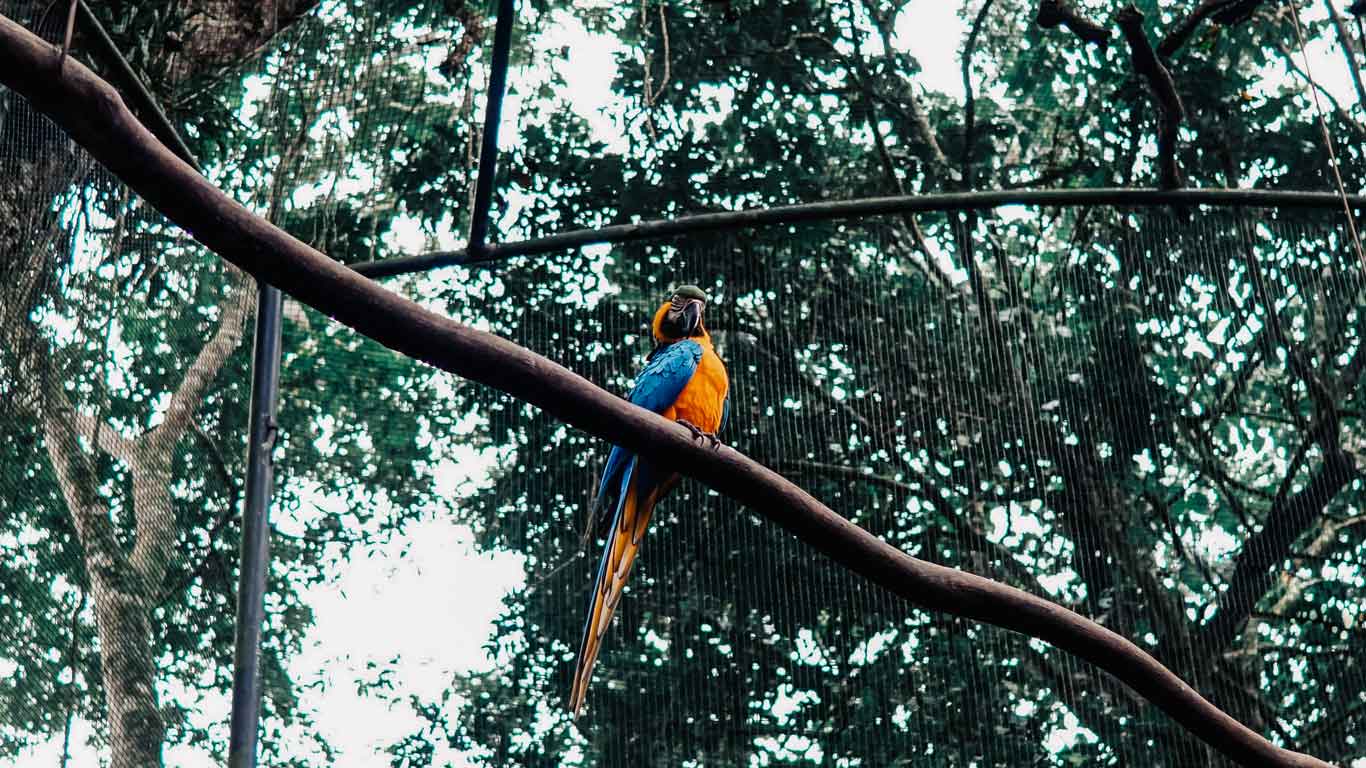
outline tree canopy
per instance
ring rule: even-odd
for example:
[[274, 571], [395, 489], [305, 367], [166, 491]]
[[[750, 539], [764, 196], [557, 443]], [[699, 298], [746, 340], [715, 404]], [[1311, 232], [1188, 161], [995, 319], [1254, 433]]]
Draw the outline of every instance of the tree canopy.
[[[1292, 211], [1130, 210], [1096, 207], [923, 214], [597, 248], [400, 281], [394, 286], [624, 392], [648, 347], [647, 317], [670, 285], [697, 281], [714, 294], [709, 322], [735, 384], [729, 441], [903, 550], [1041, 593], [1133, 639], [1239, 720], [1282, 744], [1342, 763], [1363, 757], [1363, 598], [1361, 273], [1341, 213]], [[489, 765], [1209, 763], [1219, 758], [1106, 676], [1034, 640], [896, 605], [727, 500], [685, 483], [660, 509], [578, 725], [562, 710], [596, 549], [584, 511], [605, 447], [504, 396], [441, 378], [309, 312], [292, 311], [286, 333], [276, 538], [266, 665], [270, 763], [323, 766], [332, 758], [283, 667], [311, 621], [301, 590], [433, 508], [472, 525], [482, 548], [525, 556], [528, 587], [509, 596], [489, 643], [493, 671], [458, 676], [436, 700], [376, 688], [424, 724], [388, 750], [393, 766], [428, 766], [442, 744]], [[1140, 31], [1160, 55], [1182, 104], [1179, 130], [1119, 25], [1120, 3], [963, 4], [960, 95], [931, 89], [910, 44], [924, 3], [710, 1], [582, 7], [539, 1], [521, 6], [511, 82], [517, 130], [500, 160], [496, 217], [503, 239], [663, 215], [874, 195], [1031, 186], [1226, 186], [1328, 189], [1324, 144], [1287, 7], [1266, 3], [1138, 3]], [[16, 670], [0, 688], [3, 756], [63, 732], [73, 714], [99, 724], [113, 765], [144, 765], [177, 743], [223, 750], [223, 729], [204, 722], [205, 699], [229, 687], [237, 511], [249, 384], [249, 282], [198, 249], [6, 94], [4, 134], [5, 281], [0, 425], [4, 660]], [[217, 183], [295, 235], [348, 264], [444, 244], [466, 227], [490, 18], [461, 2], [277, 4], [259, 17], [227, 3], [109, 3], [96, 10]], [[576, 27], [617, 57], [605, 137], [555, 42]], [[494, 457], [488, 478], [456, 500], [434, 494], [434, 468], [453, 443], [475, 444]], [[1365, 104], [1321, 96], [1349, 188], [1360, 189]], [[1347, 26], [1304, 14], [1305, 35], [1364, 64]], [[4, 10], [56, 34], [42, 7]]]

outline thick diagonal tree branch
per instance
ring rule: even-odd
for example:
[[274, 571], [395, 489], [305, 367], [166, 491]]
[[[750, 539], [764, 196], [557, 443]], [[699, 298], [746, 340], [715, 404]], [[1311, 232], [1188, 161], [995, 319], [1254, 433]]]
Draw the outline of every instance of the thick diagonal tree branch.
[[1176, 148], [1179, 128], [1185, 114], [1171, 74], [1157, 57], [1143, 28], [1144, 15], [1131, 3], [1118, 13], [1117, 21], [1130, 48], [1134, 70], [1143, 77], [1158, 108], [1158, 150], [1159, 184], [1162, 189], [1177, 189], [1183, 185], [1176, 157]]
[[0, 17], [0, 81], [25, 96], [145, 199], [225, 259], [390, 348], [460, 376], [500, 389], [600, 438], [610, 440], [652, 461], [687, 468], [687, 473], [771, 519], [844, 566], [906, 600], [926, 608], [984, 621], [1041, 639], [1109, 671], [1221, 752], [1244, 764], [1328, 768], [1321, 760], [1277, 747], [1221, 711], [1129, 640], [1045, 599], [982, 577], [915, 559], [852, 524], [780, 476], [729, 448], [714, 449], [694, 440], [689, 430], [597, 387], [559, 365], [499, 337], [464, 326], [389, 291], [295, 239], [226, 196], [169, 151], [132, 116], [109, 85], [73, 61], [59, 78], [52, 72], [58, 51], [5, 17]]
[[1037, 25], [1045, 29], [1053, 29], [1062, 25], [1086, 42], [1095, 44], [1104, 50], [1108, 45], [1110, 33], [1105, 27], [1082, 16], [1065, 0], [1040, 0], [1036, 20]]

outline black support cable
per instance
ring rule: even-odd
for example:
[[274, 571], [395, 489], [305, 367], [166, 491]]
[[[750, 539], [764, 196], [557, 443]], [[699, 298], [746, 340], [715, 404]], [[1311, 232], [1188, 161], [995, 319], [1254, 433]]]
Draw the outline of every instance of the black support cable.
[[509, 63], [511, 35], [515, 12], [515, 0], [499, 0], [489, 83], [473, 209], [471, 213], [469, 240], [466, 250], [472, 254], [481, 254], [489, 249], [486, 244], [498, 153], [498, 136]]
[[[1240, 189], [1191, 189], [1169, 190], [1122, 188], [1092, 188], [1086, 189], [1012, 190], [854, 199], [729, 212], [719, 212], [577, 230], [511, 243], [390, 258], [353, 265], [356, 271], [371, 278], [387, 277], [444, 267], [491, 262], [521, 256], [544, 254], [595, 244], [640, 241], [691, 234], [893, 214], [955, 210], [981, 210], [1011, 205], [1046, 206], [1108, 205], [1119, 207], [1194, 206], [1288, 208], [1342, 208], [1343, 198], [1335, 193]], [[1350, 195], [1347, 200], [1354, 209], [1366, 209], [1366, 196]]]
[[[264, 596], [269, 565], [269, 509], [273, 483], [272, 447], [275, 441], [279, 375], [282, 351], [282, 293], [276, 288], [258, 280], [258, 289], [246, 485], [244, 499], [237, 614], [235, 625], [234, 667], [229, 744], [228, 768], [256, 768], [261, 698], [259, 653], [264, 613]], [[202, 175], [202, 167], [156, 100], [83, 0], [77, 0], [77, 21], [90, 43], [91, 52], [109, 68], [120, 90], [148, 128], [168, 148]]]
[[77, 0], [77, 22], [88, 37], [92, 52], [108, 67], [116, 85], [127, 99], [136, 113], [140, 115], [150, 131], [180, 158], [202, 173], [199, 163], [170, 121], [155, 98], [146, 87], [95, 16], [83, 0]]

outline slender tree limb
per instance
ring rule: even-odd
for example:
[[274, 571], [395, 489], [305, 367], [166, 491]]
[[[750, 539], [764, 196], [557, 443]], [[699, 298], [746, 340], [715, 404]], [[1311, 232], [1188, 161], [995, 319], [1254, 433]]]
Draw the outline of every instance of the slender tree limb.
[[1226, 756], [1248, 765], [1329, 767], [1323, 761], [1275, 746], [1218, 709], [1130, 641], [1052, 602], [985, 578], [913, 558], [850, 523], [786, 480], [728, 447], [715, 449], [694, 440], [689, 430], [604, 391], [561, 366], [497, 336], [461, 325], [387, 290], [297, 240], [227, 197], [155, 139], [125, 108], [115, 91], [76, 61], [56, 83], [49, 74], [57, 50], [0, 15], [0, 79], [50, 117], [141, 196], [223, 258], [388, 347], [455, 374], [500, 389], [598, 437], [612, 441], [652, 461], [687, 468], [688, 474], [770, 518], [844, 566], [907, 600], [923, 607], [991, 623], [1044, 640], [1106, 669]]
[[201, 347], [172, 395], [162, 422], [148, 434], [147, 440], [162, 451], [178, 443], [191, 427], [194, 413], [200, 405], [207, 390], [226, 359], [240, 343], [253, 306], [253, 291], [246, 290], [238, 269], [229, 266], [228, 294], [220, 305], [222, 311], [218, 325], [208, 342]]
[[[851, 69], [858, 93], [862, 95], [868, 111], [866, 123], [873, 137], [885, 173], [899, 196], [906, 196], [906, 190], [903, 182], [896, 172], [896, 166], [890, 154], [880, 128], [875, 105], [879, 103], [890, 104], [887, 99], [880, 98], [872, 84], [861, 53], [861, 41], [856, 39], [854, 55], [846, 57], [829, 41], [824, 42], [836, 55], [844, 59]], [[936, 279], [947, 288], [952, 289], [951, 280], [944, 274], [921, 227], [913, 214], [905, 212], [899, 216], [912, 241], [924, 256], [923, 263], [925, 272]], [[900, 105], [895, 105], [902, 116], [918, 126], [924, 121], [924, 128], [928, 130], [928, 122], [923, 120], [917, 106], [912, 102], [909, 117]], [[940, 150], [931, 133], [929, 137], [932, 153]], [[857, 28], [851, 23], [851, 35], [857, 35]], [[854, 10], [851, 3], [851, 16]]]
[[960, 161], [960, 174], [963, 188], [970, 191], [975, 185], [973, 167], [976, 136], [976, 102], [975, 91], [971, 77], [972, 58], [975, 52], [981, 29], [995, 0], [985, 0], [975, 17], [966, 40], [961, 58], [961, 75], [965, 93], [963, 144]]
[[1103, 50], [1108, 47], [1110, 33], [1105, 27], [1082, 16], [1065, 0], [1040, 0], [1036, 20], [1037, 25], [1045, 29], [1054, 29], [1062, 25], [1085, 42], [1095, 44]]
[[1353, 42], [1344, 22], [1332, 0], [1324, 0], [1324, 6], [1333, 25], [1358, 97], [1358, 104], [1366, 110], [1366, 85], [1363, 81], [1361, 69], [1357, 64]]
[[1170, 73], [1157, 57], [1143, 28], [1144, 15], [1130, 3], [1117, 14], [1117, 21], [1130, 49], [1134, 70], [1143, 77], [1158, 107], [1158, 146], [1159, 186], [1163, 189], [1176, 189], [1184, 186], [1176, 158], [1176, 151], [1179, 127], [1185, 116], [1184, 109]]
[[[905, 87], [904, 104], [907, 116], [917, 137], [927, 148], [934, 165], [948, 174], [952, 174], [952, 166], [941, 146], [929, 121], [928, 114], [914, 94], [914, 83], [903, 78]], [[879, 12], [875, 0], [862, 0], [862, 4], [872, 20], [878, 32], [886, 59], [893, 65], [895, 47], [892, 43], [891, 21]], [[892, 66], [893, 71], [900, 71], [899, 67]], [[861, 48], [856, 41], [856, 48]]]
[[1164, 59], [1169, 59], [1173, 54], [1187, 43], [1201, 23], [1211, 16], [1214, 23], [1225, 26], [1238, 23], [1249, 17], [1264, 0], [1204, 0], [1171, 29], [1158, 46], [1157, 54]]
[[1200, 631], [1208, 648], [1227, 648], [1241, 626], [1274, 579], [1272, 568], [1290, 555], [1293, 544], [1321, 513], [1323, 508], [1359, 473], [1350, 456], [1343, 451], [1326, 454], [1323, 464], [1304, 489], [1271, 509], [1261, 530], [1245, 542], [1237, 558], [1233, 576], [1217, 600], [1215, 616]]
[[1297, 54], [1286, 45], [1277, 40], [1275, 47], [1288, 69], [1306, 84], [1307, 88], [1311, 88], [1326, 100], [1342, 124], [1352, 129], [1359, 136], [1366, 135], [1366, 126], [1360, 121], [1353, 118], [1350, 113], [1336, 98], [1333, 94], [1320, 83], [1310, 77], [1297, 59]]

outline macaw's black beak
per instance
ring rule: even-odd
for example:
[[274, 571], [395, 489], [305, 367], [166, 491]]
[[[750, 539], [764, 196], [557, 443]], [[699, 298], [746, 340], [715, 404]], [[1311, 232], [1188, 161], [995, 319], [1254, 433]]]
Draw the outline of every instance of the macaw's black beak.
[[697, 333], [701, 323], [702, 308], [700, 302], [692, 300], [685, 305], [682, 311], [682, 328], [685, 337], [690, 337]]

